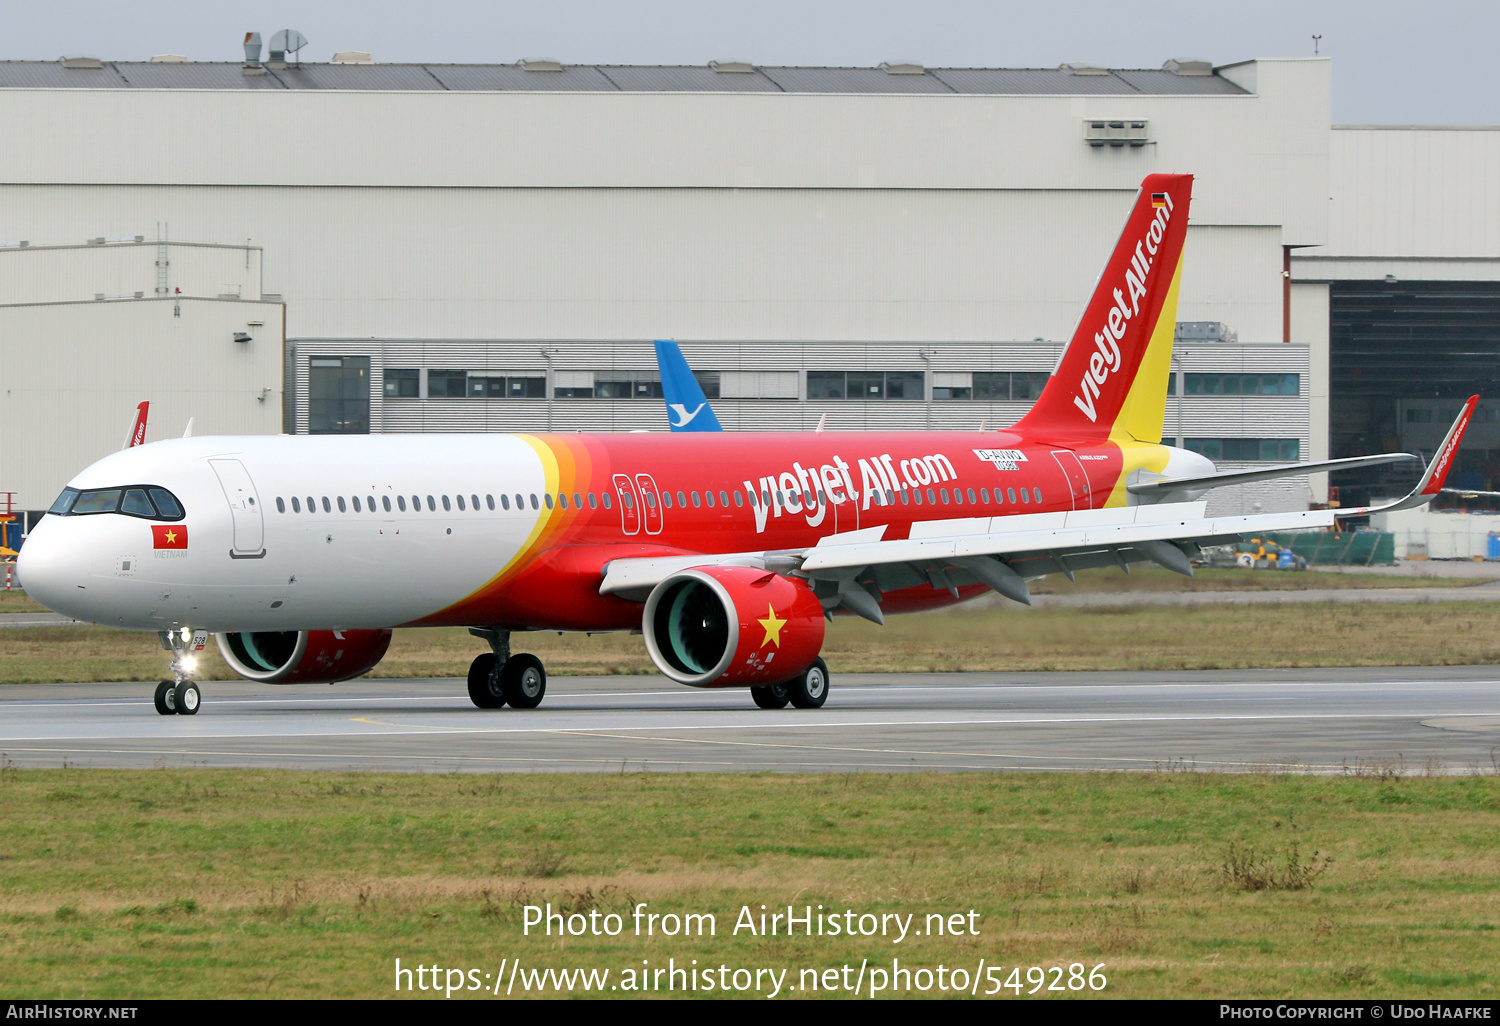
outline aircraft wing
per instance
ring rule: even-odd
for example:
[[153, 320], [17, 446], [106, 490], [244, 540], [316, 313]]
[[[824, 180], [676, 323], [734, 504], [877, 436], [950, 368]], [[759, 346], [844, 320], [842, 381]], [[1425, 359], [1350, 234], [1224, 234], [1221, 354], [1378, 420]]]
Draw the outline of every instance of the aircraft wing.
[[1289, 476], [1298, 476], [1312, 473], [1354, 469], [1389, 464], [1406, 460], [1419, 460], [1417, 455], [1406, 453], [1388, 453], [1376, 455], [1312, 462], [1302, 462], [1249, 470], [1231, 470], [1189, 478], [1164, 478], [1127, 485], [1125, 490], [1147, 501], [1166, 500], [1177, 493], [1199, 492], [1218, 487]]
[[656, 584], [691, 566], [746, 565], [809, 580], [828, 612], [840, 607], [883, 624], [880, 603], [885, 592], [926, 585], [945, 591], [981, 583], [1014, 600], [1030, 604], [1027, 578], [1088, 568], [1149, 561], [1186, 575], [1192, 575], [1191, 558], [1200, 546], [1235, 542], [1246, 534], [1332, 527], [1337, 518], [1422, 506], [1441, 488], [1478, 397], [1471, 398], [1460, 413], [1419, 484], [1407, 497], [1381, 506], [1218, 517], [1207, 517], [1205, 502], [1165, 503], [1072, 511], [926, 521], [913, 524], [908, 538], [886, 540], [884, 526], [825, 537], [803, 549], [622, 559], [607, 564], [600, 592], [642, 600]]

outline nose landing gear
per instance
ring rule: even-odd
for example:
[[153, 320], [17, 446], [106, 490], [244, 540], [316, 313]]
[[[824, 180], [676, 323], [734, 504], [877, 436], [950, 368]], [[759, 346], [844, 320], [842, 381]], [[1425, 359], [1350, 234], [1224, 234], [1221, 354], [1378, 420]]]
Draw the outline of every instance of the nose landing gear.
[[195, 652], [201, 651], [206, 645], [208, 632], [184, 627], [180, 630], [162, 631], [159, 635], [163, 649], [174, 653], [170, 669], [173, 679], [160, 681], [155, 691], [154, 702], [157, 712], [162, 715], [196, 715], [201, 705], [201, 694], [199, 688], [189, 677], [196, 664]]

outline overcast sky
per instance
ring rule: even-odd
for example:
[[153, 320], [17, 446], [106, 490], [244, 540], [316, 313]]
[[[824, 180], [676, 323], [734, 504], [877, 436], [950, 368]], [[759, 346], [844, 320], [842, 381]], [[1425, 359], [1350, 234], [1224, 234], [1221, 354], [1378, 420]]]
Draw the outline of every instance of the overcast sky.
[[1500, 35], [1500, 3], [1495, 0], [1118, 0], [904, 0], [766, 0], [712, 3], [683, 0], [430, 0], [412, 4], [387, 0], [246, 0], [55, 0], [28, 4], [6, 1], [4, 59], [49, 59], [78, 55], [138, 61], [159, 53], [181, 53], [195, 60], [240, 60], [243, 33], [293, 27], [310, 40], [303, 59], [325, 61], [337, 50], [367, 50], [380, 62], [503, 62], [543, 57], [578, 63], [639, 64], [703, 64], [713, 59], [740, 59], [768, 65], [872, 66], [883, 61], [910, 60], [931, 66], [1052, 67], [1074, 59], [1121, 68], [1158, 67], [1168, 58], [1204, 58], [1220, 64], [1258, 57], [1310, 56], [1319, 33], [1321, 52], [1333, 58], [1335, 123], [1500, 124], [1500, 92], [1491, 76]]

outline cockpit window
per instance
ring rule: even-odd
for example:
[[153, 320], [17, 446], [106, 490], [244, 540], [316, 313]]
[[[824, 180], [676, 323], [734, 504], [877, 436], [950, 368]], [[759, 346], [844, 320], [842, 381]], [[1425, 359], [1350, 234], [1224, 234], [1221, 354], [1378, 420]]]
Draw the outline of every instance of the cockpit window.
[[172, 493], [163, 488], [146, 485], [87, 490], [66, 488], [48, 511], [53, 515], [70, 516], [106, 513], [118, 513], [146, 519], [177, 521], [185, 518], [182, 506]]
[[156, 512], [146, 494], [145, 490], [140, 488], [126, 489], [120, 508], [122, 512], [136, 516], [155, 517]]
[[174, 520], [183, 518], [183, 510], [173, 494], [164, 488], [149, 488], [150, 495], [160, 516], [164, 519]]
[[117, 511], [122, 493], [121, 489], [86, 490], [81, 492], [71, 511], [73, 515], [80, 515], [113, 512]]

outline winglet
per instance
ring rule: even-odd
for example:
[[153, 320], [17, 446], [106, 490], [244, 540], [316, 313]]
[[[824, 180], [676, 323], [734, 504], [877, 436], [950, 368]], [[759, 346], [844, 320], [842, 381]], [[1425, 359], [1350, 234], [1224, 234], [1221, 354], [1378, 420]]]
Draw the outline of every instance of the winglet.
[[688, 366], [676, 342], [671, 340], [655, 340], [655, 345], [670, 428], [674, 432], [697, 431], [723, 431], [722, 427], [708, 403], [701, 387]]
[[149, 405], [149, 401], [142, 401], [137, 408], [137, 414], [126, 443], [122, 448], [128, 448], [144, 444]]
[[1405, 498], [1384, 506], [1367, 508], [1357, 511], [1339, 511], [1343, 516], [1400, 510], [1426, 505], [1443, 487], [1464, 434], [1479, 400], [1478, 394], [1469, 398], [1453, 423], [1418, 485]]

